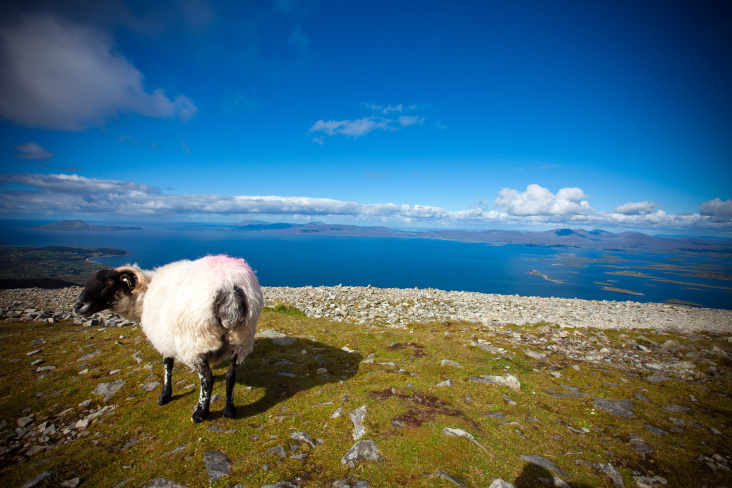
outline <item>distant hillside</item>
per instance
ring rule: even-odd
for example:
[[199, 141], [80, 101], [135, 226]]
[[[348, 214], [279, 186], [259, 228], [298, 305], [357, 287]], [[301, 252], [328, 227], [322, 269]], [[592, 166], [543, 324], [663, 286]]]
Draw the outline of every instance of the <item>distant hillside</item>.
[[123, 250], [107, 248], [83, 248], [63, 246], [48, 246], [44, 247], [28, 246], [12, 246], [2, 245], [0, 249], [0, 289], [37, 287], [42, 288], [61, 288], [74, 285], [84, 285], [89, 275], [104, 266], [94, 262], [90, 259], [105, 256], [121, 256], [129, 254]]
[[320, 222], [305, 224], [259, 222], [239, 226], [241, 230], [286, 234], [337, 236], [426, 238], [432, 239], [455, 240], [470, 242], [482, 242], [500, 244], [522, 244], [526, 245], [586, 247], [617, 249], [631, 249], [665, 251], [677, 251], [682, 250], [720, 252], [732, 252], [732, 240], [724, 239], [657, 237], [637, 232], [614, 233], [598, 229], [588, 231], [581, 229], [558, 229], [542, 232], [493, 230], [481, 231], [459, 230], [423, 231], [398, 231], [381, 226], [369, 227], [350, 225], [326, 224]]
[[35, 228], [48, 230], [65, 231], [111, 231], [134, 230], [142, 230], [138, 227], [103, 226], [96, 226], [88, 224], [81, 220], [65, 220], [59, 222], [33, 227]]

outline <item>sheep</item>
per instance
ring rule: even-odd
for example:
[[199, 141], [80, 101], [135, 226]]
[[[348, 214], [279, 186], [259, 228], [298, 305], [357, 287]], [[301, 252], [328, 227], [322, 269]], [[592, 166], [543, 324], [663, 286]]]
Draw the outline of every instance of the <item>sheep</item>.
[[175, 359], [197, 370], [201, 383], [200, 396], [192, 417], [193, 422], [202, 422], [208, 415], [214, 379], [210, 366], [229, 359], [229, 366], [226, 376], [226, 398], [223, 416], [232, 419], [236, 414], [233, 399], [237, 365], [252, 351], [257, 324], [264, 300], [256, 275], [244, 260], [222, 255], [204, 257], [193, 261], [181, 260], [147, 271], [131, 265], [98, 271], [89, 278], [74, 307], [76, 313], [87, 316], [108, 308], [127, 319], [139, 322], [150, 343], [163, 356], [164, 384], [157, 404], [164, 405], [172, 399], [171, 376]]

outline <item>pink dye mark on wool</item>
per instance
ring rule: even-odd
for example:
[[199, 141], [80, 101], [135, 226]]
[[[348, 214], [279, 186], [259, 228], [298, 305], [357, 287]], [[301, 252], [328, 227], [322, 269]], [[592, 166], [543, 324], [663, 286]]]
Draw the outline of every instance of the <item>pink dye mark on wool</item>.
[[196, 263], [198, 270], [194, 271], [201, 271], [203, 274], [214, 282], [222, 281], [235, 275], [240, 273], [249, 275], [254, 273], [244, 259], [231, 257], [226, 255], [211, 255], [200, 259]]

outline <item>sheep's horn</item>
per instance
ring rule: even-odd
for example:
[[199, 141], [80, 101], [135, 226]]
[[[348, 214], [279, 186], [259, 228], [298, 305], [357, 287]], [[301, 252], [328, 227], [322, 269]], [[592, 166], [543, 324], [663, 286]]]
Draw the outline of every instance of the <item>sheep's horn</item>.
[[129, 272], [133, 273], [136, 277], [136, 283], [135, 287], [131, 291], [131, 293], [138, 293], [142, 289], [146, 282], [145, 277], [142, 271], [138, 268], [134, 266], [124, 266], [116, 268], [115, 267], [115, 271], [122, 272]]

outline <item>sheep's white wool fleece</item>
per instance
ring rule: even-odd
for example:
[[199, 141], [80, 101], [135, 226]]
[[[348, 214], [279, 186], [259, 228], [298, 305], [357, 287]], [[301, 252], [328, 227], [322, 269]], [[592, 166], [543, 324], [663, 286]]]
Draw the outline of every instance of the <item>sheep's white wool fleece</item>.
[[[151, 343], [163, 356], [172, 357], [192, 367], [196, 361], [208, 356], [212, 360], [224, 360], [232, 353], [238, 354], [240, 361], [252, 351], [257, 321], [260, 315], [264, 299], [255, 274], [244, 260], [223, 256], [208, 256], [194, 261], [182, 260], [155, 269], [144, 293], [144, 305], [141, 320], [143, 330]], [[214, 312], [214, 302], [220, 290], [232, 290], [239, 286], [246, 295], [248, 310], [247, 319], [239, 321], [237, 326], [227, 329], [221, 326]], [[228, 342], [230, 349], [221, 350]], [[216, 358], [216, 351], [224, 352]]]

